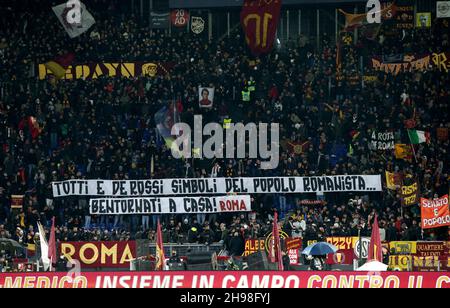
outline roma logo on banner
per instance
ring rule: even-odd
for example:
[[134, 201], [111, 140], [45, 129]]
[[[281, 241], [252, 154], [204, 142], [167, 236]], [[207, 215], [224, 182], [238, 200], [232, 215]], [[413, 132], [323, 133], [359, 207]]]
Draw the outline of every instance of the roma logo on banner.
[[258, 55], [267, 53], [271, 51], [275, 39], [277, 28], [279, 22], [282, 3], [282, 0], [244, 0], [243, 7], [241, 13], [241, 23], [246, 36], [246, 40], [249, 47], [254, 55]]
[[426, 229], [435, 228], [446, 226], [450, 226], [450, 216], [448, 199], [448, 195], [443, 196], [443, 197], [431, 200], [423, 198], [421, 198], [421, 209], [422, 229]]

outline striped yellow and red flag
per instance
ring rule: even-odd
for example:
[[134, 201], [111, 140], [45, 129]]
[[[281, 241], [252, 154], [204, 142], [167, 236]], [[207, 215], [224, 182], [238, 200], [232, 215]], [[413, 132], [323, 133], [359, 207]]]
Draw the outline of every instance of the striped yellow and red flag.
[[386, 171], [385, 173], [386, 175], [386, 185], [388, 189], [393, 190], [397, 190], [402, 183], [402, 174], [400, 173]]
[[406, 144], [395, 144], [395, 155], [396, 159], [411, 160], [412, 160], [413, 156], [413, 152], [411, 146]]

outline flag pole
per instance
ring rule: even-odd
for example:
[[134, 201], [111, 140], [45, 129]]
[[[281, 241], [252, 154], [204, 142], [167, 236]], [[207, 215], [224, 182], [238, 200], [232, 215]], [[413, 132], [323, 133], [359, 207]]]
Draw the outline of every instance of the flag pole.
[[401, 195], [400, 200], [401, 198], [400, 202], [401, 201], [400, 205], [401, 211], [401, 215], [402, 219], [404, 219], [403, 212], [403, 208], [404, 200], [402, 192], [402, 188], [404, 185], [404, 181], [402, 176], [402, 179], [400, 189], [400, 197]]
[[417, 157], [416, 154], [414, 147], [412, 143], [411, 137], [409, 133], [409, 129], [408, 131], [408, 137], [410, 141], [410, 145], [412, 149], [416, 163], [418, 163]]
[[362, 238], [361, 231], [362, 225], [361, 227], [358, 231], [359, 245], [359, 250], [358, 248], [359, 252], [358, 250], [359, 253], [358, 268], [361, 266], [362, 266], [362, 260], [363, 262], [362, 253]]

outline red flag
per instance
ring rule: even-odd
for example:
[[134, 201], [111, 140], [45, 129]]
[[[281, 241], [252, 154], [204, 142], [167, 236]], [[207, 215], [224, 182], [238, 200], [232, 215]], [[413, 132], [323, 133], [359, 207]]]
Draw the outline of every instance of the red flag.
[[341, 39], [339, 39], [337, 43], [336, 50], [336, 72], [340, 74], [342, 66], [341, 51]]
[[165, 257], [164, 253], [163, 242], [161, 226], [160, 222], [158, 219], [157, 230], [156, 249], [156, 270], [161, 271], [165, 270]]
[[271, 256], [272, 262], [277, 262], [278, 264], [278, 269], [279, 271], [283, 271], [284, 269], [282, 257], [281, 245], [279, 228], [278, 225], [278, 214], [279, 213], [275, 212], [273, 226], [273, 247]]
[[42, 131], [42, 129], [40, 127], [39, 123], [38, 123], [36, 118], [32, 116], [31, 116], [29, 117], [28, 118], [28, 124], [30, 132], [31, 135], [33, 140], [37, 138], [40, 134]]
[[372, 232], [370, 244], [369, 248], [368, 261], [373, 261], [373, 260], [377, 261], [382, 262], [383, 258], [382, 257], [382, 250], [381, 239], [378, 222], [378, 218], [376, 214], [375, 216], [374, 221], [372, 228]]
[[310, 144], [310, 142], [309, 141], [303, 142], [297, 142], [293, 141], [295, 142], [287, 142], [287, 146], [289, 149], [291, 153], [291, 154], [300, 155], [306, 152]]
[[20, 180], [22, 182], [26, 182], [26, 178], [25, 169], [22, 167], [21, 169], [20, 167], [17, 175], [18, 176], [18, 180]]
[[27, 126], [28, 126], [29, 133], [30, 133], [34, 141], [40, 134], [42, 131], [38, 122], [36, 118], [32, 116], [29, 116], [24, 118], [19, 122], [18, 128], [19, 130], [24, 131]]
[[428, 229], [441, 227], [450, 226], [450, 214], [449, 207], [448, 194], [440, 198], [430, 199], [421, 198], [421, 213], [422, 229]]
[[253, 54], [258, 55], [268, 53], [271, 51], [276, 36], [277, 28], [279, 23], [282, 3], [282, 0], [244, 0], [244, 2], [241, 13], [241, 22], [246, 38], [247, 43]]
[[49, 245], [48, 256], [51, 262], [51, 264], [56, 264], [57, 259], [56, 246], [55, 226], [55, 217], [53, 217], [52, 220], [52, 225], [51, 229], [50, 234], [48, 245]]

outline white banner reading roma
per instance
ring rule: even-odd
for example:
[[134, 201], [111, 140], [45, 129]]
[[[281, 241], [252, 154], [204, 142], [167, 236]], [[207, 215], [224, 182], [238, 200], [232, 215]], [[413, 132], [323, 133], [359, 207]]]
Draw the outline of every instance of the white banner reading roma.
[[247, 212], [251, 211], [251, 199], [249, 195], [241, 195], [237, 196], [211, 197], [189, 197], [159, 198], [146, 198], [124, 199], [94, 199], [90, 200], [90, 215], [120, 215], [143, 214], [186, 214], [240, 212]]
[[284, 194], [295, 193], [340, 192], [367, 192], [382, 191], [381, 175], [342, 175], [338, 176], [299, 177], [241, 178], [212, 178], [178, 179], [134, 180], [119, 181], [107, 180], [72, 180], [52, 183], [54, 197], [81, 196], [120, 197], [143, 197], [201, 195], [256, 194], [265, 194], [280, 193]]

